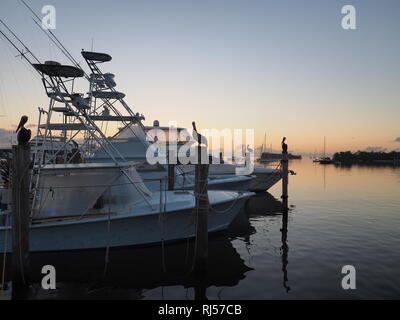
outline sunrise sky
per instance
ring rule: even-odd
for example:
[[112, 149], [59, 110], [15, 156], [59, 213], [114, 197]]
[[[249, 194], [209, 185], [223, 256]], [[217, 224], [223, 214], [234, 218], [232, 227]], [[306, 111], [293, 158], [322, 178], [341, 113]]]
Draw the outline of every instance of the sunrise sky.
[[[43, 5], [52, 4], [56, 9], [56, 28], [54, 32], [78, 61], [84, 61], [80, 54], [81, 49], [90, 50], [93, 38], [94, 51], [107, 52], [113, 56], [113, 61], [102, 66], [103, 71], [115, 72], [119, 91], [126, 93], [126, 100], [132, 108], [146, 116], [145, 124], [149, 125], [157, 118], [163, 126], [175, 120], [179, 126], [190, 127], [194, 119], [199, 128], [255, 128], [256, 145], [261, 145], [267, 131], [267, 145], [277, 149], [282, 136], [286, 136], [292, 152], [321, 152], [323, 148], [323, 136], [327, 138], [327, 152], [373, 148], [400, 149], [400, 110], [399, 106], [400, 64], [400, 0], [282, 0], [278, 1], [260, 0], [142, 0], [86, 1], [37, 0], [28, 2], [39, 15]], [[37, 106], [45, 107], [48, 103], [39, 77], [17, 55], [7, 42], [1, 37], [0, 44], [0, 124], [1, 143], [9, 140], [7, 130], [14, 129], [22, 114], [28, 114], [31, 124], [37, 123]], [[30, 14], [18, 0], [0, 0], [0, 16], [41, 60], [56, 60], [64, 64], [67, 60], [32, 21]], [[344, 30], [341, 26], [341, 7], [346, 4], [354, 5], [357, 15], [357, 30]]]

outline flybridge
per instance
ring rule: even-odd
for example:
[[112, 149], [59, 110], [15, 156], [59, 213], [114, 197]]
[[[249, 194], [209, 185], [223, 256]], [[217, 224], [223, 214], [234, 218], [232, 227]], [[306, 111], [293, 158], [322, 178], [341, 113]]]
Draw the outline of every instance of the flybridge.
[[81, 53], [84, 58], [88, 60], [99, 62], [107, 62], [112, 60], [112, 58], [110, 55], [103, 53], [94, 52], [82, 51]]

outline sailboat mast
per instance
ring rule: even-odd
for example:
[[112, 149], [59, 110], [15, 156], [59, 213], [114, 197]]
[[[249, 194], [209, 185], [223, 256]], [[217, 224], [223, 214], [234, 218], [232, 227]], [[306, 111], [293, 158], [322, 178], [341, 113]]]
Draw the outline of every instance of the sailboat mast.
[[234, 153], [235, 155], [234, 149], [234, 145], [233, 136], [232, 138], [232, 143], [231, 141], [232, 147], [231, 145], [232, 149], [232, 161], [235, 161], [235, 158]]
[[264, 141], [263, 150], [262, 150], [264, 153], [264, 147], [266, 150], [266, 132], [264, 136]]

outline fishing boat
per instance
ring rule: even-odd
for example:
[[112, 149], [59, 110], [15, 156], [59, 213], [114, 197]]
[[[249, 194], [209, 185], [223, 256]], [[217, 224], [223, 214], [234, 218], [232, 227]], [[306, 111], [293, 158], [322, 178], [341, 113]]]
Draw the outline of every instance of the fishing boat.
[[[160, 179], [160, 191], [154, 192], [148, 188], [136, 169], [139, 163], [126, 160], [110, 141], [99, 125], [98, 121], [117, 121], [124, 124], [138, 124], [137, 128], [141, 129], [140, 116], [134, 113], [124, 101], [123, 94], [93, 94], [100, 81], [106, 83], [107, 76], [97, 77], [89, 76], [78, 66], [63, 65], [53, 61], [42, 63], [28, 50], [30, 55], [24, 54], [22, 47], [18, 51], [40, 76], [49, 100], [48, 110], [39, 109], [39, 117], [35, 153], [29, 189], [31, 201], [30, 224], [30, 248], [31, 252], [93, 249], [105, 247], [138, 246], [146, 246], [162, 242], [176, 241], [193, 237], [195, 233], [195, 221], [196, 195], [191, 191], [184, 190], [168, 191], [162, 186], [167, 182]], [[226, 229], [252, 193], [248, 192], [209, 190], [208, 195], [208, 232], [216, 232]], [[2, 224], [0, 228], [0, 247], [4, 247], [6, 252], [12, 251], [11, 223], [12, 217], [10, 207], [2, 211]], [[109, 59], [107, 55], [92, 53], [83, 54], [93, 74], [101, 74], [96, 65]], [[87, 96], [74, 90], [76, 81], [85, 76], [92, 80], [92, 89]], [[108, 155], [110, 162], [88, 161], [101, 148]], [[63, 115], [62, 122], [54, 122], [52, 115], [58, 113]], [[55, 136], [63, 136], [62, 144], [53, 144]], [[110, 83], [107, 92], [114, 92], [114, 84]], [[80, 136], [81, 144], [73, 140]], [[117, 110], [117, 101], [123, 107]], [[58, 157], [66, 154], [69, 150], [70, 156]], [[48, 144], [55, 146], [49, 151]], [[77, 147], [70, 150], [71, 143]], [[12, 42], [14, 49], [19, 47]], [[99, 114], [99, 107], [104, 111]], [[105, 109], [111, 112], [105, 114]], [[30, 60], [31, 55], [35, 61]]]
[[[209, 187], [213, 189], [244, 190], [255, 192], [263, 192], [267, 190], [277, 183], [282, 177], [281, 171], [278, 169], [255, 166], [251, 175], [237, 175], [236, 170], [242, 166], [231, 163], [224, 163], [219, 159], [211, 157], [209, 169]], [[143, 148], [143, 143], [151, 143], [155, 138], [137, 134], [137, 126], [132, 124], [127, 127], [120, 130], [120, 132], [113, 137], [112, 142], [115, 148], [128, 159], [139, 159], [144, 157], [148, 146]], [[184, 176], [187, 183], [194, 180], [194, 164], [177, 165], [177, 174], [182, 181], [176, 185], [181, 187], [184, 185], [183, 178]], [[166, 126], [159, 126], [157, 119], [152, 126], [148, 126], [144, 129], [148, 132], [152, 130], [161, 130], [165, 132], [163, 136], [168, 137], [168, 132], [172, 129], [178, 132], [185, 130], [187, 131], [186, 137], [190, 135], [186, 128], [173, 128]], [[94, 156], [103, 160], [107, 158], [106, 154], [101, 150]], [[178, 148], [186, 141], [177, 141]], [[147, 175], [148, 179], [154, 179], [155, 175], [153, 176]], [[147, 173], [141, 172], [145, 178], [146, 174]]]
[[[114, 158], [141, 162], [137, 169], [149, 189], [154, 191], [159, 189], [159, 179], [167, 179], [168, 169], [166, 164], [148, 165], [146, 155], [148, 149], [155, 140], [149, 133], [153, 128], [163, 132], [168, 137], [169, 130], [173, 128], [176, 132], [187, 129], [179, 128], [160, 127], [158, 121], [155, 121], [153, 127], [149, 126], [145, 127], [141, 121], [145, 119], [143, 115], [133, 112], [124, 100], [124, 95], [116, 91], [115, 75], [111, 75], [113, 81], [110, 85], [108, 74], [101, 71], [98, 64], [112, 60], [109, 54], [82, 51], [82, 55], [91, 71], [89, 78], [90, 83], [88, 96], [92, 98], [93, 112], [88, 116], [92, 122], [118, 122], [123, 124], [119, 129], [117, 133], [107, 140], [108, 145], [115, 151]], [[208, 187], [212, 190], [230, 190], [249, 191], [257, 175], [236, 175], [234, 170], [230, 173], [215, 173], [214, 165], [210, 164]], [[186, 170], [179, 165], [174, 168], [175, 174], [175, 189], [192, 189], [194, 185], [194, 170], [193, 166]], [[98, 147], [92, 147], [92, 152], [85, 161], [92, 162], [102, 162], [113, 161], [108, 150]], [[117, 104], [121, 104], [128, 113], [125, 117], [115, 109]], [[178, 148], [184, 141], [172, 141], [168, 140], [164, 142], [168, 148], [170, 142], [177, 143]], [[167, 154], [161, 155], [167, 159]]]
[[[258, 160], [261, 164], [262, 163], [274, 162], [282, 160], [282, 155], [281, 153], [277, 153], [263, 152]], [[302, 159], [302, 156], [300, 155], [294, 155], [290, 153], [289, 152], [287, 156], [289, 160], [298, 160]]]
[[[41, 177], [38, 188], [37, 200], [33, 206], [30, 233], [30, 250], [34, 252], [91, 249], [109, 247], [138, 246], [148, 246], [164, 242], [177, 241], [195, 236], [195, 197], [192, 191], [171, 191], [151, 192], [144, 184], [136, 170], [134, 163], [126, 162], [121, 164], [109, 163], [61, 164], [46, 165], [41, 168]], [[208, 229], [210, 233], [226, 229], [242, 208], [246, 200], [253, 193], [247, 192], [223, 191], [209, 190], [208, 195], [209, 200]], [[12, 252], [11, 218], [9, 212], [5, 212], [6, 220], [3, 226], [0, 226], [0, 248], [6, 248], [6, 252]]]
[[[127, 128], [122, 129], [119, 133], [109, 140], [112, 145], [124, 159], [131, 161], [136, 161], [140, 163], [137, 168], [147, 187], [153, 191], [159, 190], [160, 180], [164, 180], [168, 178], [168, 169], [166, 164], [154, 164], [152, 165], [147, 163], [146, 154], [147, 150], [153, 142], [153, 138], [146, 135], [149, 130], [150, 126], [145, 127], [145, 132], [141, 131], [138, 124], [132, 124]], [[216, 165], [211, 164], [209, 169], [208, 188], [211, 190], [229, 190], [248, 191], [256, 178], [254, 175], [236, 175], [233, 169], [230, 174], [221, 174], [215, 173], [214, 166]], [[193, 189], [194, 185], [194, 165], [182, 166], [184, 165], [176, 165], [174, 169], [175, 177], [174, 188], [178, 190], [183, 189]], [[91, 157], [86, 160], [92, 162], [102, 162], [112, 161], [108, 154], [102, 149], [98, 148]], [[160, 152], [159, 157], [163, 159], [167, 159], [167, 154]], [[167, 131], [172, 128], [166, 127], [158, 127]], [[178, 147], [184, 143], [178, 141]], [[168, 141], [165, 145], [168, 150]], [[182, 128], [178, 128], [178, 130], [187, 130]], [[179, 163], [178, 158], [174, 163]]]

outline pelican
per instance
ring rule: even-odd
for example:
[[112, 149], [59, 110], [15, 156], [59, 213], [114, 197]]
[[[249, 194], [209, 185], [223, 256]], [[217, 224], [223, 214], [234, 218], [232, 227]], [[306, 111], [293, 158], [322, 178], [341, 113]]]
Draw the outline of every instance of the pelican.
[[207, 148], [208, 146], [208, 142], [206, 138], [199, 133], [198, 133], [195, 122], [192, 122], [193, 130], [193, 138], [200, 144], [204, 144]]
[[282, 146], [282, 151], [287, 153], [288, 147], [286, 143], [285, 144], [286, 137], [283, 137], [282, 144], [281, 142]]
[[19, 145], [26, 145], [29, 141], [31, 138], [31, 131], [30, 129], [26, 129], [24, 126], [27, 122], [28, 121], [28, 117], [25, 115], [24, 114], [21, 118], [21, 119], [17, 128], [16, 132], [18, 132], [17, 136], [18, 144]]

